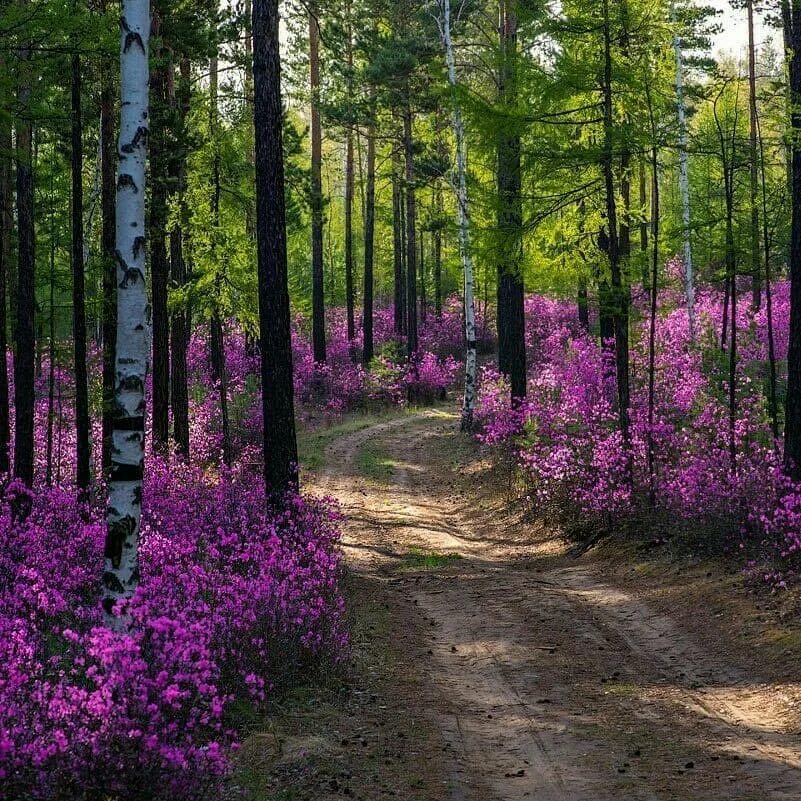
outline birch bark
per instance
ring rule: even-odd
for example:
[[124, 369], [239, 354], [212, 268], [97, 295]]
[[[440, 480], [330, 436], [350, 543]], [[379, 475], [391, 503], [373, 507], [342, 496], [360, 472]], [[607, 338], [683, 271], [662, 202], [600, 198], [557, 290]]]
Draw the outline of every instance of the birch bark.
[[683, 247], [683, 257], [685, 272], [685, 289], [688, 317], [689, 333], [691, 342], [695, 341], [695, 301], [694, 278], [690, 233], [691, 217], [689, 190], [687, 132], [683, 86], [683, 62], [681, 37], [677, 34], [674, 38], [674, 47], [676, 62], [676, 97], [679, 134], [679, 183], [682, 211]]
[[453, 129], [456, 143], [457, 179], [457, 198], [460, 248], [464, 278], [464, 297], [466, 348], [464, 394], [462, 407], [461, 427], [464, 432], [472, 430], [476, 396], [476, 334], [473, 267], [470, 243], [470, 228], [469, 205], [466, 178], [466, 153], [464, 131], [460, 107], [456, 91], [457, 86], [454, 54], [451, 33], [450, 8], [450, 0], [441, 0], [439, 25], [446, 57], [449, 84], [452, 98], [453, 116]]
[[114, 615], [117, 602], [131, 597], [139, 581], [138, 554], [144, 461], [145, 379], [147, 373], [150, 335], [150, 310], [146, 290], [145, 235], [145, 175], [148, 123], [148, 46], [150, 27], [150, 0], [123, 0], [121, 20], [121, 101], [116, 198], [117, 326], [111, 474], [110, 478], [103, 586], [103, 604], [108, 624], [119, 630], [127, 626], [126, 615]]

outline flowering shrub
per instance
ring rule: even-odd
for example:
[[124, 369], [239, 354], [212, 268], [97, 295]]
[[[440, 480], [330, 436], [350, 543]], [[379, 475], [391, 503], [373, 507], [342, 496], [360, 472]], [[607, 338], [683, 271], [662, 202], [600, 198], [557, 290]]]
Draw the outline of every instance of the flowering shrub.
[[[736, 459], [733, 465], [730, 453], [728, 393], [728, 350], [720, 346], [724, 303], [720, 292], [707, 289], [698, 292], [696, 311], [699, 331], [695, 345], [689, 342], [687, 318], [680, 289], [681, 267], [671, 263], [668, 273], [675, 285], [663, 290], [657, 300], [654, 425], [648, 424], [648, 298], [635, 296], [631, 350], [631, 445], [627, 455], [618, 425], [613, 356], [579, 326], [574, 303], [535, 296], [526, 299], [526, 328], [529, 374], [527, 398], [515, 408], [510, 407], [508, 386], [493, 368], [485, 368], [480, 379], [479, 436], [486, 443], [509, 448], [526, 479], [528, 498], [542, 510], [569, 511], [571, 517], [607, 523], [653, 506], [674, 520], [696, 524], [696, 531], [715, 529], [751, 543], [773, 542], [787, 569], [801, 551], [801, 488], [789, 485], [781, 470], [780, 443], [774, 442], [767, 412], [767, 323], [764, 308], [754, 315], [746, 303], [738, 304], [738, 356], [734, 440]], [[774, 287], [774, 323], [779, 388], [785, 382], [789, 291], [786, 281]], [[648, 438], [653, 442], [654, 472], [648, 470]]]
[[323, 660], [341, 660], [347, 649], [336, 542], [338, 515], [328, 502], [291, 497], [282, 513], [268, 514], [261, 482], [241, 468], [213, 478], [205, 471], [152, 458], [147, 473], [141, 554], [142, 582], [128, 609], [133, 624], [129, 633], [114, 633], [103, 626], [98, 601], [104, 530], [98, 511], [76, 505], [73, 493], [55, 488], [33, 494], [32, 512], [23, 523], [13, 519], [14, 487], [0, 505], [0, 797], [41, 799], [104, 798], [116, 795], [135, 798], [195, 798], [227, 769], [229, 749], [237, 743], [229, 712], [234, 699], [264, 702], [275, 687]]
[[[330, 501], [290, 496], [281, 512], [268, 512], [255, 442], [260, 432], [259, 357], [254, 345], [231, 323], [225, 333], [225, 372], [233, 465], [220, 468], [223, 436], [220, 420], [220, 385], [211, 376], [208, 331], [196, 327], [188, 348], [191, 462], [153, 452], [148, 433], [140, 557], [141, 583], [127, 610], [132, 626], [125, 634], [104, 627], [99, 602], [105, 530], [102, 491], [86, 506], [78, 506], [72, 484], [75, 468], [74, 384], [71, 372], [56, 362], [51, 373], [46, 355], [36, 384], [36, 489], [31, 494], [13, 484], [0, 498], [0, 799], [200, 798], [215, 791], [238, 739], [233, 711], [241, 703], [264, 704], [279, 689], [348, 654], [337, 544], [339, 513]], [[361, 338], [348, 342], [343, 310], [329, 311], [328, 363], [315, 365], [303, 319], [296, 319], [293, 332], [294, 380], [299, 405], [334, 413], [366, 403], [434, 399], [456, 380], [459, 364], [452, 356], [462, 319], [457, 305], [452, 301], [441, 317], [429, 316], [433, 329], [451, 332], [443, 348], [422, 350], [412, 364], [404, 357], [405, 343], [394, 335], [390, 308], [375, 311], [376, 360], [369, 372], [360, 365]], [[100, 444], [100, 352], [96, 346], [90, 352], [93, 442]], [[13, 512], [22, 498], [30, 498], [31, 513], [21, 521]], [[95, 472], [99, 473], [100, 447], [94, 447]]]

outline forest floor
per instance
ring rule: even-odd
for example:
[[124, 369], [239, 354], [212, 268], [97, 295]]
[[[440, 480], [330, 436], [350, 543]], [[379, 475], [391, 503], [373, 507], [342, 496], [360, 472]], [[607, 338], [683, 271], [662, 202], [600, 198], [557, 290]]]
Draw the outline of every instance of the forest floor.
[[372, 801], [393, 797], [407, 801], [723, 801], [799, 801], [801, 792], [801, 626], [788, 601], [751, 588], [734, 562], [643, 547], [642, 540], [612, 539], [580, 555], [554, 528], [528, 519], [511, 491], [509, 475], [479, 445], [459, 434], [455, 413], [435, 409], [392, 417], [358, 419], [317, 435], [318, 453], [306, 478], [315, 491], [338, 497], [347, 518], [344, 533], [355, 656], [347, 677], [332, 678], [287, 700], [265, 730], [253, 735], [243, 747], [244, 783], [256, 801], [351, 798]]

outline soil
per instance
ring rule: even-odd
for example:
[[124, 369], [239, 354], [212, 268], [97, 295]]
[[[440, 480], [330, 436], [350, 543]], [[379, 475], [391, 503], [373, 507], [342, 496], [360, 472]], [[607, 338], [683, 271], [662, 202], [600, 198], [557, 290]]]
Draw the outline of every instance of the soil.
[[432, 801], [717, 801], [798, 801], [801, 797], [801, 628], [782, 620], [783, 606], [762, 592], [753, 593], [735, 563], [644, 549], [632, 540], [612, 540], [579, 555], [554, 527], [529, 519], [511, 487], [509, 477], [475, 442], [459, 434], [456, 414], [430, 410], [373, 423], [330, 439], [323, 464], [311, 480], [315, 491], [338, 497], [346, 517], [343, 545], [348, 567], [355, 631], [353, 668], [340, 684], [290, 707], [273, 721], [274, 731], [254, 736], [245, 745], [246, 762], [259, 779], [257, 799], [399, 798]]

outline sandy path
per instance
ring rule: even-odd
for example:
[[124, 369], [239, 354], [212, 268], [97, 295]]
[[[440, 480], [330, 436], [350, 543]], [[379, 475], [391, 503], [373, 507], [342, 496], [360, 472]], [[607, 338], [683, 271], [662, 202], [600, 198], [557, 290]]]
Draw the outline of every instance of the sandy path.
[[[490, 504], [468, 502], [485, 497], [482, 474], [458, 446], [454, 417], [433, 411], [378, 424], [334, 441], [319, 488], [339, 498], [348, 517], [344, 545], [351, 568], [390, 583], [421, 612], [427, 625], [418, 632], [397, 631], [395, 636], [421, 652], [416, 666], [439, 700], [430, 712], [445, 735], [444, 774], [450, 778], [441, 800], [584, 801], [674, 799], [678, 801], [798, 801], [801, 797], [801, 741], [797, 683], [764, 681], [722, 655], [713, 638], [685, 631], [669, 616], [628, 591], [612, 585], [598, 562], [567, 559], [547, 538], [534, 541], [528, 528]], [[437, 570], [399, 570], [412, 548], [462, 556]], [[365, 446], [380, 450], [390, 468], [387, 477], [369, 480], [360, 475], [359, 453]]]

